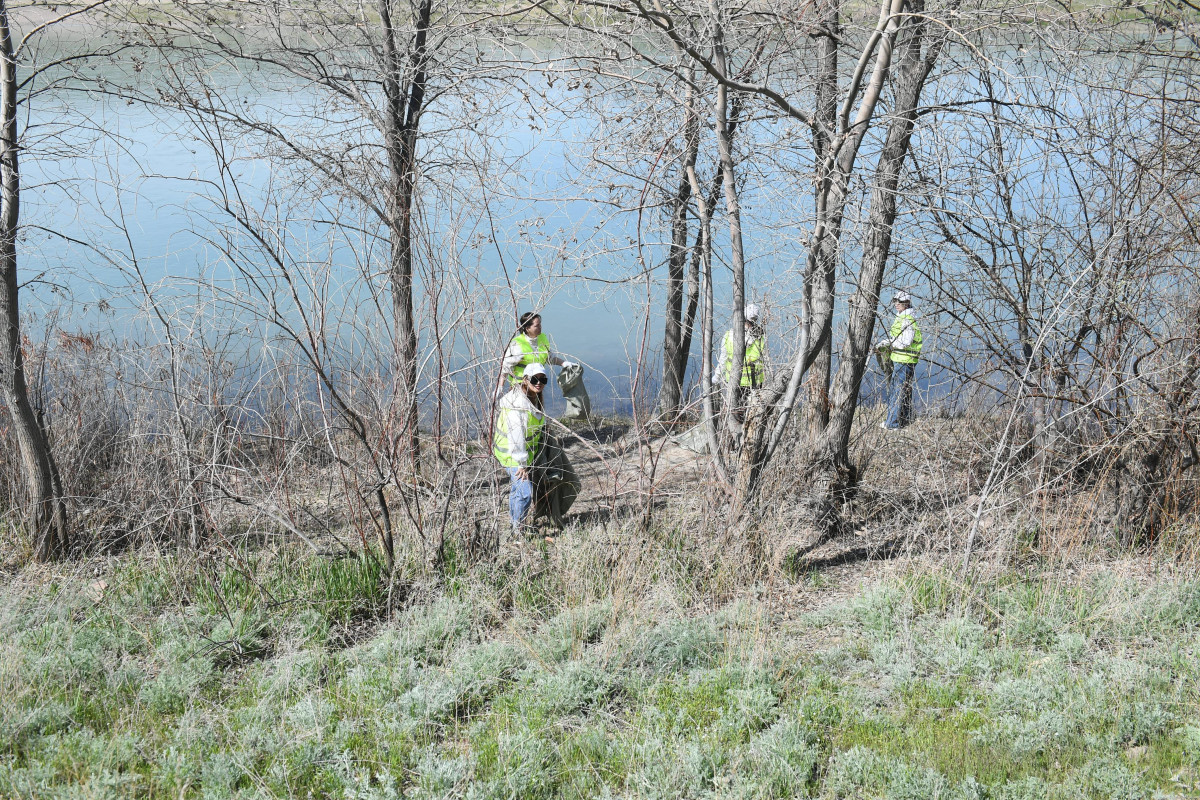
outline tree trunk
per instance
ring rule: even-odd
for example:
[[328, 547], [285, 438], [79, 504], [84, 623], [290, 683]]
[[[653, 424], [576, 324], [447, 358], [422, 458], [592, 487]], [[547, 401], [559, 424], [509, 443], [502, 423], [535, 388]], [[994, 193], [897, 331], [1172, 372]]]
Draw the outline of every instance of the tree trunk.
[[[840, 113], [835, 115], [838, 135], [831, 137], [831, 129], [819, 116], [813, 118], [815, 148], [824, 147], [825, 155], [818, 164], [817, 217], [807, 266], [802, 342], [789, 373], [775, 375], [768, 390], [760, 392], [746, 416], [735, 486], [735, 512], [739, 516], [750, 508], [759, 490], [760, 477], [782, 435], [806, 369], [829, 357], [833, 308], [834, 273], [850, 178], [854, 171], [857, 154], [881, 96], [891, 64], [894, 41], [900, 26], [902, 0], [883, 0], [878, 26], [862, 52]], [[820, 366], [808, 389], [821, 408], [808, 419], [814, 430], [828, 431], [828, 374], [821, 375]], [[810, 436], [805, 457], [811, 464], [823, 461], [822, 435]], [[830, 100], [824, 93], [836, 91], [836, 71], [824, 75], [822, 114], [828, 114]], [[821, 476], [814, 474], [817, 498], [837, 492], [835, 484], [822, 489]], [[816, 517], [824, 529], [831, 510], [818, 503]], [[876, 60], [869, 80], [864, 89], [862, 81], [872, 54]], [[836, 6], [825, 10], [827, 26], [836, 22]], [[861, 93], [861, 102], [852, 124], [849, 115]], [[841, 473], [839, 483], [853, 483], [853, 475]], [[826, 49], [826, 70], [837, 67]]]
[[1172, 483], [1177, 480], [1186, 468], [1180, 441], [1170, 434], [1160, 434], [1143, 438], [1129, 445], [1111, 467], [1108, 483], [1114, 506], [1113, 524], [1119, 544], [1126, 548], [1134, 548], [1152, 542], [1170, 518], [1168, 511], [1171, 505]]
[[414, 308], [414, 252], [413, 213], [417, 166], [416, 149], [426, 90], [428, 57], [427, 40], [431, 22], [432, 0], [421, 0], [417, 8], [415, 36], [407, 63], [401, 60], [397, 37], [402, 34], [393, 27], [390, 0], [380, 0], [380, 13], [384, 31], [384, 92], [386, 100], [385, 144], [390, 170], [387, 201], [390, 231], [390, 276], [394, 322], [393, 342], [403, 431], [415, 476], [419, 474], [419, 454], [417, 387], [417, 337]]
[[[819, 337], [832, 320], [836, 271], [838, 231], [819, 237], [814, 253], [810, 254], [810, 268], [806, 276], [805, 289], [814, 312], [809, 325], [809, 341], [820, 341], [808, 378], [808, 396], [803, 425], [811, 439], [819, 436], [828, 424], [829, 406], [828, 392], [832, 371], [832, 336]], [[827, 208], [830, 177], [823, 167], [830, 159], [830, 149], [833, 143], [831, 132], [836, 130], [838, 82], [838, 53], [840, 26], [840, 0], [826, 0], [817, 34], [817, 75], [814, 119], [822, 124], [812, 126], [814, 160], [818, 167], [818, 178], [814, 193], [814, 205], [820, 217]]]
[[[853, 490], [858, 476], [848, 457], [849, 442], [863, 376], [870, 357], [876, 309], [890, 251], [893, 227], [898, 211], [897, 190], [900, 174], [907, 154], [921, 91], [940, 51], [942, 38], [938, 37], [924, 58], [921, 51], [927, 22], [916, 18], [903, 27], [898, 48], [901, 52], [894, 87], [894, 105], [884, 146], [873, 178], [867, 231], [856, 291], [850, 306], [847, 334], [836, 374], [832, 382], [829, 424], [812, 452], [809, 473], [812, 477], [811, 503], [814, 520], [824, 534], [833, 534], [841, 527], [841, 506]], [[920, 13], [923, 3], [913, 3], [913, 12]]]
[[29, 528], [34, 538], [35, 556], [40, 562], [62, 557], [70, 546], [67, 512], [59, 475], [44, 432], [30, 403], [24, 368], [19, 315], [16, 238], [18, 233], [20, 184], [18, 165], [17, 75], [6, 0], [0, 0], [0, 135], [0, 293], [0, 394], [9, 411], [21, 456], [27, 491]]
[[[699, 118], [696, 112], [694, 87], [688, 86], [685, 110], [684, 143], [679, 170], [679, 180], [675, 194], [670, 198], [672, 238], [668, 260], [668, 275], [663, 350], [663, 375], [659, 406], [659, 414], [664, 421], [674, 421], [681, 411], [683, 384], [690, 352], [691, 336], [698, 301], [699, 287], [697, 276], [688, 274], [688, 213], [691, 201], [691, 184], [687, 171], [695, 166], [699, 144]], [[698, 272], [698, 260], [691, 259], [693, 273]], [[685, 282], [688, 290], [688, 302], [685, 312], [684, 299]]]
[[[724, 427], [727, 434], [733, 427], [732, 411], [737, 401], [739, 385], [744, 365], [745, 347], [738, 346], [745, 324], [744, 312], [745, 300], [745, 265], [740, 208], [733, 159], [729, 115], [728, 88], [724, 82], [718, 82], [714, 109], [714, 125], [718, 147], [719, 161], [729, 226], [732, 281], [732, 310], [731, 329], [734, 333], [733, 344], [723, 397], [722, 412], [729, 423]], [[728, 75], [722, 14], [718, 0], [710, 0], [710, 9], [713, 16], [713, 62], [722, 75]]]
[[721, 486], [728, 489], [730, 485], [726, 467], [719, 447], [712, 379], [712, 362], [714, 339], [714, 302], [712, 280], [711, 206], [706, 200], [694, 167], [688, 167], [688, 173], [698, 210], [699, 224], [697, 255], [703, 270], [703, 310], [701, 336], [701, 384], [702, 422], [714, 469]]

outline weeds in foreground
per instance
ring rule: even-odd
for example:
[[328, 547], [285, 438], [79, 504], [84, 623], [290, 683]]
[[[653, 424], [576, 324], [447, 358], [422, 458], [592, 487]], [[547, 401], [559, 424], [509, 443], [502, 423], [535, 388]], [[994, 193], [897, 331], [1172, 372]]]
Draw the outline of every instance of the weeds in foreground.
[[384, 579], [373, 562], [247, 551], [218, 563], [126, 556], [101, 577], [31, 586], [15, 578], [0, 604], [0, 797], [39, 797], [746, 797], [1135, 798], [1200, 791], [1200, 717], [1197, 713], [1200, 583], [1163, 578], [1143, 585], [1107, 574], [1075, 579], [1009, 574], [968, 585], [928, 567], [871, 589], [851, 601], [786, 623], [761, 603], [742, 601], [699, 614], [661, 597], [636, 604], [614, 593], [546, 601], [553, 583], [520, 571], [458, 574], [447, 589], [416, 592], [389, 620]]

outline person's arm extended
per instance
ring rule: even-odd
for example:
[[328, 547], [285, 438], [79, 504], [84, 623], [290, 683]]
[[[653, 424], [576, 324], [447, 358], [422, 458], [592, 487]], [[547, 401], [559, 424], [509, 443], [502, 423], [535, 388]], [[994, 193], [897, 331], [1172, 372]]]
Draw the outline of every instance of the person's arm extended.
[[563, 358], [562, 355], [552, 349], [548, 349], [548, 362], [553, 365], [561, 367], [574, 364], [574, 362]]

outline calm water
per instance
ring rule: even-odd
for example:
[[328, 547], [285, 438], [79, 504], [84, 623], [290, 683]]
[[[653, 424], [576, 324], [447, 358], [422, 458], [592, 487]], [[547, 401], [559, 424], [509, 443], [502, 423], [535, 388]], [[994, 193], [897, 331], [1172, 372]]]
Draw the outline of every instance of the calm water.
[[[242, 326], [247, 343], [265, 330], [249, 311], [232, 312], [219, 296], [241, 288], [221, 253], [223, 220], [214, 212], [212, 183], [220, 178], [210, 151], [198, 141], [186, 118], [105, 97], [75, 95], [69, 108], [43, 105], [32, 112], [26, 128], [33, 146], [23, 162], [23, 222], [36, 228], [22, 250], [23, 276], [39, 276], [26, 297], [26, 310], [39, 314], [56, 307], [58, 324], [73, 330], [102, 331], [104, 336], [155, 339], [156, 325], [147, 329], [145, 282], [158, 302], [196, 325], [182, 327], [198, 338], [218, 336], [217, 326]], [[651, 286], [637, 275], [637, 213], [617, 212], [590, 200], [585, 125], [562, 115], [539, 126], [513, 125], [498, 128], [499, 150], [511, 164], [503, 181], [491, 180], [490, 221], [473, 208], [437, 209], [430, 236], [436, 246], [449, 238], [476, 243], [441, 263], [443, 284], [435, 286], [427, 279], [418, 291], [438, 293], [443, 323], [458, 333], [449, 347], [453, 367], [461, 369], [494, 357], [514, 309], [539, 308], [557, 350], [589, 367], [588, 386], [599, 408], [628, 409], [631, 378], [641, 363], [640, 381], [656, 381], [662, 321], [657, 311], [665, 272], [661, 213], [646, 209], [640, 223], [643, 259], [657, 267]], [[295, 218], [282, 226], [291, 243], [325, 271], [329, 285], [302, 298], [305, 304], [324, 307], [346, 332], [352, 323], [369, 329], [360, 335], [347, 334], [347, 352], [360, 353], [367, 340], [384, 336], [383, 319], [365, 290], [363, 260], [373, 258], [373, 285], [382, 291], [380, 251], [330, 239], [331, 227], [311, 219]], [[239, 178], [253, 205], [265, 210], [291, 187], [248, 144], [233, 142]], [[753, 290], [760, 301], [804, 255], [798, 248], [784, 255], [773, 238], [759, 251], [752, 225], [747, 240], [749, 259], [764, 283]], [[255, 95], [256, 104], [289, 115], [303, 111], [288, 91]], [[428, 295], [421, 311], [423, 349], [432, 350]], [[41, 232], [41, 228], [65, 233], [87, 246]], [[755, 200], [752, 185], [745, 194], [748, 208]], [[55, 143], [58, 158], [44, 157]], [[256, 344], [247, 344], [252, 362]]]
[[[654, 388], [663, 322], [658, 313], [665, 276], [664, 219], [653, 207], [636, 213], [637, 186], [626, 193], [624, 210], [614, 211], [604, 188], [610, 174], [593, 159], [589, 139], [605, 124], [616, 139], [628, 133], [610, 120], [549, 110], [533, 123], [518, 117], [491, 121], [487, 127], [494, 149], [483, 155], [466, 139], [451, 143], [459, 156], [489, 156], [495, 169], [483, 184], [454, 180], [454, 202], [445, 202], [425, 181], [424, 222], [437, 269], [418, 286], [423, 353], [433, 353], [431, 299], [438, 302], [446, 355], [460, 385], [491, 383], [491, 363], [504, 345], [514, 311], [538, 308], [557, 350], [589, 367], [588, 385], [598, 408], [628, 410], [632, 375]], [[23, 278], [31, 282], [25, 308], [39, 315], [55, 307], [61, 327], [152, 341], [162, 334], [147, 315], [145, 285], [193, 343], [220, 341], [222, 350], [252, 366], [276, 335], [251, 308], [228, 301], [246, 291], [246, 281], [229, 267], [227, 225], [213, 205], [214, 186], [221, 178], [212, 156], [185, 117], [99, 96], [73, 95], [58, 107], [42, 104], [26, 120], [32, 145], [23, 162], [23, 221], [32, 228], [23, 246]], [[331, 334], [352, 364], [369, 352], [386, 352], [386, 289], [381, 248], [341, 235], [325, 220], [342, 209], [327, 198], [298, 214], [290, 180], [247, 141], [228, 142], [247, 202], [267, 216], [285, 206], [292, 216], [274, 227], [311, 282], [300, 291], [301, 306], [327, 312]], [[770, 348], [778, 364], [786, 359], [798, 321], [795, 310], [812, 194], [802, 171], [808, 131], [781, 123], [747, 123], [744, 136], [776, 144], [771, 158], [791, 164], [792, 171], [773, 171], [765, 157], [744, 168], [742, 193], [748, 266], [748, 297], [768, 308]], [[287, 119], [303, 119], [308, 109], [285, 87], [244, 96], [245, 103]], [[716, 264], [718, 336], [728, 325], [727, 228], [719, 220]], [[846, 239], [844, 264], [856, 268], [857, 245], [851, 235]], [[927, 366], [926, 389], [935, 393], [945, 377]], [[937, 348], [936, 322], [926, 319], [926, 346]], [[655, 269], [650, 282], [639, 276], [638, 255]], [[551, 105], [569, 107], [562, 80]], [[87, 246], [41, 232], [41, 228], [67, 233]], [[875, 392], [877, 376], [871, 375], [865, 391]], [[896, 249], [905, 248], [903, 232], [896, 233]], [[230, 92], [246, 92], [231, 76]], [[843, 276], [842, 296], [854, 289]], [[491, 213], [481, 212], [481, 191]]]

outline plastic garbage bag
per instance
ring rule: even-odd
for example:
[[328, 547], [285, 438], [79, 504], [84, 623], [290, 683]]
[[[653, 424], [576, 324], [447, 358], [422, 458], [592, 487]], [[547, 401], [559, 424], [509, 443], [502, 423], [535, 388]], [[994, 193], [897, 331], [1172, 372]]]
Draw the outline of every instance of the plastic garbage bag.
[[892, 348], [887, 344], [881, 344], [876, 347], [874, 352], [877, 364], [886, 378], [890, 381], [893, 371], [893, 363], [891, 359]]
[[557, 434], [544, 428], [542, 445], [535, 460], [531, 476], [534, 484], [535, 515], [548, 517], [555, 526], [563, 527], [565, 517], [579, 494], [581, 483], [562, 445], [562, 441]]
[[558, 384], [566, 401], [566, 410], [560, 419], [567, 420], [586, 420], [590, 415], [590, 399], [583, 378], [584, 368], [576, 363], [561, 368], [557, 377]]
[[703, 421], [701, 423], [681, 433], [671, 437], [673, 441], [681, 447], [699, 454], [707, 454], [709, 451], [709, 442]]

